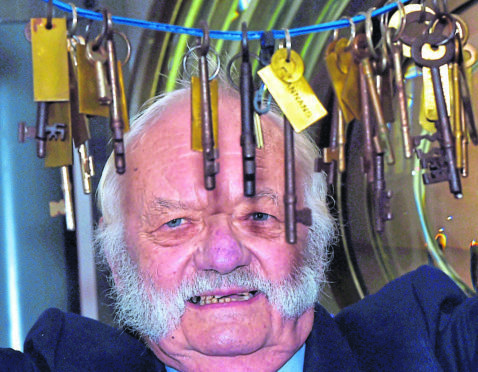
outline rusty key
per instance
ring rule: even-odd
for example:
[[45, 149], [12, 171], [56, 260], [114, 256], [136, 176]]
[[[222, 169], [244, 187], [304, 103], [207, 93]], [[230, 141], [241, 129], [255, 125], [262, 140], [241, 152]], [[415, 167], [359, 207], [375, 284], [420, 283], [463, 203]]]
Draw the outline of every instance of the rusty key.
[[311, 227], [312, 221], [311, 209], [307, 208], [300, 210], [296, 210], [297, 197], [295, 191], [295, 166], [294, 143], [294, 131], [288, 119], [284, 116], [284, 156], [285, 178], [285, 191], [284, 196], [286, 241], [290, 244], [295, 244], [297, 240], [297, 234], [296, 223], [298, 222]]
[[[440, 34], [427, 34], [417, 37], [412, 46], [411, 52], [413, 60], [419, 67], [430, 67], [438, 115], [438, 119], [435, 124], [437, 130], [436, 137], [440, 145], [440, 154], [432, 159], [425, 159], [432, 166], [429, 173], [424, 173], [423, 177], [425, 184], [445, 181], [448, 180], [450, 191], [458, 199], [462, 198], [462, 189], [460, 177], [456, 162], [454, 138], [452, 132], [447, 110], [440, 72], [440, 66], [452, 62], [455, 54], [455, 47], [453, 37], [446, 41], [447, 37]], [[429, 57], [430, 59], [424, 58], [423, 53], [423, 48], [429, 48], [437, 51], [436, 58]]]
[[245, 196], [255, 196], [255, 182], [256, 176], [255, 153], [256, 143], [254, 133], [254, 107], [253, 103], [254, 91], [252, 75], [252, 67], [250, 61], [246, 22], [242, 22], [242, 61], [240, 71], [240, 85], [241, 107], [241, 119], [242, 127], [240, 144], [242, 148], [243, 170], [243, 184]]
[[215, 161], [218, 157], [218, 150], [215, 148], [213, 130], [212, 113], [209, 80], [208, 65], [207, 56], [210, 46], [209, 30], [206, 22], [202, 20], [201, 25], [203, 36], [199, 50], [199, 74], [200, 82], [201, 104], [202, 126], [202, 136], [203, 158], [204, 176], [205, 188], [212, 191], [215, 187], [215, 176], [219, 171], [219, 164]]
[[359, 34], [354, 38], [353, 45], [353, 53], [356, 60], [359, 64], [361, 73], [365, 76], [367, 84], [367, 90], [371, 101], [377, 124], [377, 133], [380, 146], [385, 152], [385, 157], [388, 164], [395, 164], [394, 155], [392, 146], [389, 137], [389, 133], [381, 106], [380, 99], [376, 90], [374, 81], [372, 65], [370, 60], [371, 54], [367, 39], [365, 34]]

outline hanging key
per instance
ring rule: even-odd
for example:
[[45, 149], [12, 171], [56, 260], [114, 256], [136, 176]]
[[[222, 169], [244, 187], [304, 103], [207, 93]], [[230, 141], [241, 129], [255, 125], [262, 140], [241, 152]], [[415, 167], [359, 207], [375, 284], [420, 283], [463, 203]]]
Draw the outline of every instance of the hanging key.
[[94, 165], [92, 156], [88, 155], [87, 141], [91, 138], [89, 123], [87, 116], [79, 111], [79, 100], [78, 67], [78, 62], [77, 49], [81, 42], [76, 42], [79, 39], [71, 38], [69, 47], [70, 63], [70, 95], [71, 99], [70, 104], [70, 109], [72, 125], [72, 134], [74, 146], [77, 148], [79, 155], [80, 167], [82, 178], [83, 190], [85, 194], [90, 194], [92, 190], [92, 178], [94, 174]]
[[[98, 66], [98, 74], [95, 67], [96, 63], [95, 59], [106, 57], [106, 53], [102, 44], [95, 53], [92, 50], [93, 46], [93, 42], [91, 40], [89, 48], [86, 43], [78, 42], [75, 46], [75, 54], [77, 63], [78, 97], [79, 113], [96, 116], [109, 117], [109, 106], [100, 103], [111, 101], [111, 94], [109, 85], [107, 81], [106, 64], [106, 58], [101, 66]], [[93, 52], [89, 55], [95, 58], [88, 58], [87, 48], [89, 49]], [[102, 92], [99, 94], [98, 85]]]
[[464, 157], [466, 156], [463, 152], [463, 137], [464, 135], [462, 125], [463, 120], [462, 119], [463, 108], [461, 93], [460, 82], [459, 59], [461, 44], [458, 37], [454, 37], [454, 45], [455, 51], [454, 58], [450, 65], [452, 92], [452, 131], [454, 132], [456, 161], [457, 168], [462, 172], [464, 164]]
[[241, 121], [242, 125], [241, 132], [241, 139], [243, 171], [243, 187], [245, 196], [255, 196], [255, 181], [256, 177], [255, 152], [256, 143], [254, 135], [254, 112], [253, 99], [254, 91], [252, 75], [252, 67], [250, 61], [249, 54], [247, 29], [245, 21], [242, 25], [242, 61], [240, 69], [240, 82], [241, 108]]
[[368, 185], [373, 185], [375, 179], [374, 162], [375, 155], [378, 151], [380, 154], [383, 150], [380, 148], [374, 148], [374, 146], [379, 146], [378, 140], [374, 139], [375, 135], [372, 120], [370, 102], [370, 96], [368, 92], [367, 78], [366, 77], [363, 69], [359, 69], [359, 93], [361, 108], [361, 115], [360, 120], [363, 126], [364, 133], [363, 136], [364, 137], [363, 154], [361, 160], [363, 172], [366, 174]]
[[107, 69], [109, 84], [111, 88], [110, 119], [110, 126], [112, 133], [114, 155], [116, 171], [118, 174], [122, 174], [126, 171], [125, 156], [123, 137], [125, 127], [124, 124], [122, 108], [121, 94], [119, 86], [118, 67], [118, 59], [117, 61], [114, 39], [114, 31], [110, 12], [105, 9], [103, 12], [103, 16], [105, 24], [104, 29], [106, 41], [107, 63]]
[[[410, 127], [407, 98], [402, 67], [402, 54], [403, 46], [400, 40], [393, 42], [390, 35], [387, 39], [390, 49], [392, 53], [392, 57], [394, 74], [394, 80], [397, 94], [400, 116], [402, 138], [403, 144], [403, 150], [405, 158], [411, 158], [413, 150], [413, 144], [410, 132]], [[392, 29], [388, 29], [387, 32], [391, 32]]]
[[457, 55], [455, 59], [459, 72], [459, 92], [461, 100], [464, 110], [464, 119], [466, 123], [468, 130], [470, 138], [475, 146], [478, 145], [478, 133], [475, 122], [473, 108], [472, 99], [469, 86], [463, 52], [463, 47], [462, 42], [459, 36], [455, 36], [455, 47]]
[[94, 67], [96, 79], [96, 88], [97, 98], [100, 105], [107, 106], [111, 104], [112, 100], [112, 95], [111, 88], [108, 82], [108, 74], [107, 69], [108, 55], [106, 51], [102, 45], [95, 46], [95, 41], [89, 41], [86, 46], [86, 55], [88, 60]]
[[209, 30], [206, 22], [202, 20], [201, 25], [203, 35], [199, 50], [199, 70], [201, 105], [202, 127], [202, 138], [203, 158], [204, 178], [205, 188], [212, 191], [215, 187], [215, 176], [219, 171], [219, 165], [216, 160], [218, 157], [218, 151], [215, 147], [213, 128], [213, 123], [211, 103], [211, 96], [209, 82], [209, 77], [207, 55], [209, 51], [210, 45]]
[[369, 95], [377, 125], [377, 136], [380, 143], [380, 147], [384, 150], [386, 159], [388, 164], [394, 164], [395, 160], [392, 146], [389, 137], [389, 133], [382, 110], [379, 97], [376, 90], [375, 85], [371, 61], [370, 60], [371, 55], [365, 34], [358, 34], [353, 41], [353, 53], [358, 64], [362, 74], [366, 77], [367, 89]]
[[[417, 38], [412, 45], [412, 58], [419, 67], [430, 67], [438, 115], [438, 119], [435, 123], [437, 132], [431, 136], [426, 136], [417, 138], [418, 144], [421, 139], [438, 140], [441, 149], [434, 149], [428, 154], [423, 154], [420, 150], [416, 151], [420, 158], [423, 167], [428, 168], [429, 172], [423, 174], [423, 179], [425, 184], [447, 181], [448, 180], [450, 192], [457, 198], [462, 198], [462, 191], [461, 182], [458, 169], [456, 163], [455, 145], [447, 110], [440, 72], [440, 67], [453, 61], [455, 50], [453, 38], [447, 41], [445, 36], [436, 33], [434, 34], [425, 34]], [[436, 59], [428, 59], [424, 58], [423, 53], [424, 48], [436, 50]], [[444, 45], [438, 45], [445, 41]]]
[[294, 131], [288, 119], [284, 116], [284, 152], [285, 182], [285, 192], [284, 196], [285, 214], [285, 227], [286, 241], [290, 244], [295, 244], [297, 240], [297, 234], [296, 223], [301, 223], [306, 226], [312, 226], [312, 216], [310, 208], [305, 208], [301, 210], [296, 210], [297, 199], [295, 189], [295, 171], [294, 138]]

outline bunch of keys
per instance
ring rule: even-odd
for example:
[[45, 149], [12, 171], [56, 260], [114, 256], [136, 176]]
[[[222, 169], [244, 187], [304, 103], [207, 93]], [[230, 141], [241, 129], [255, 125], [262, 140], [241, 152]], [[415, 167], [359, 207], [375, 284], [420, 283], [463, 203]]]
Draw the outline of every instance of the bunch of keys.
[[[101, 34], [94, 40], [88, 42], [85, 49], [81, 48], [80, 54], [82, 62], [78, 64], [79, 86], [79, 112], [87, 114], [105, 116], [109, 114], [112, 134], [115, 165], [117, 173], [123, 174], [126, 170], [123, 136], [129, 129], [129, 124], [122, 71], [122, 62], [117, 59], [116, 48], [113, 35], [118, 34], [126, 40], [128, 48], [128, 55], [124, 63], [128, 61], [130, 53], [130, 45], [125, 35], [113, 28], [111, 12], [103, 8], [103, 29]], [[95, 86], [83, 79], [90, 74], [96, 75]], [[89, 65], [83, 61], [85, 54]], [[91, 99], [96, 96], [96, 101]]]

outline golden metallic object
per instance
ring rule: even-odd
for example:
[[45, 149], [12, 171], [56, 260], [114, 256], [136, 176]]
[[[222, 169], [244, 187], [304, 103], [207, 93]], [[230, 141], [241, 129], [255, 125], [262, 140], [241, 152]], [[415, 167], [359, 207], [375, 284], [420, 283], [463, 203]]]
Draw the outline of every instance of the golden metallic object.
[[33, 18], [30, 23], [31, 29], [32, 54], [33, 70], [34, 99], [36, 102], [43, 101], [68, 101], [70, 97], [69, 86], [67, 40], [66, 19], [62, 18], [53, 18], [51, 30], [46, 28], [47, 19], [42, 18]]

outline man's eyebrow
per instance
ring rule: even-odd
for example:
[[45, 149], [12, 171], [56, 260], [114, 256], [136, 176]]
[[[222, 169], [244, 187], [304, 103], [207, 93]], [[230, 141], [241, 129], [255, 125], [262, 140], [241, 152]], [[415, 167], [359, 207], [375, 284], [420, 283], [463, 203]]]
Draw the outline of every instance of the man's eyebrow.
[[277, 193], [271, 189], [267, 188], [258, 192], [252, 197], [250, 199], [253, 201], [258, 201], [259, 199], [266, 198], [271, 200], [276, 206], [278, 203], [279, 198]]
[[148, 208], [148, 210], [155, 212], [162, 212], [166, 210], [174, 210], [181, 209], [183, 210], [193, 208], [187, 203], [185, 203], [181, 201], [168, 199], [165, 199], [157, 197], [149, 203]]

